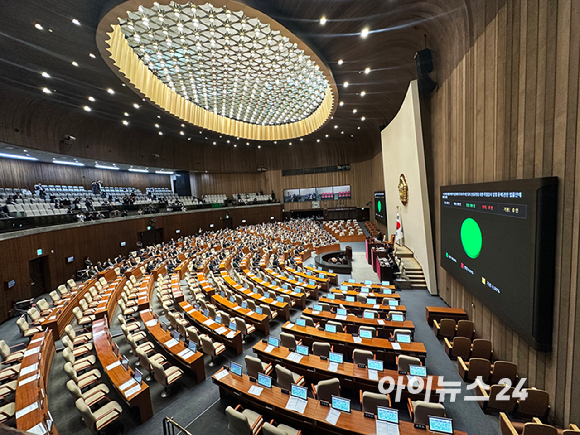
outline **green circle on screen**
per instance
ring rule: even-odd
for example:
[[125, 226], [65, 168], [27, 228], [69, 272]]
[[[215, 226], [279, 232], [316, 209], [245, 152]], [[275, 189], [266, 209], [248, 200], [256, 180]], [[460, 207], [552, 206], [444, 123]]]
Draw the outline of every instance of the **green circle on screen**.
[[469, 219], [465, 219], [461, 227], [461, 241], [466, 254], [471, 258], [474, 259], [478, 257], [481, 251], [482, 247], [482, 234], [479, 226], [475, 220], [471, 218], [467, 218]]
[[379, 199], [377, 206], [378, 208], [378, 209], [379, 214], [382, 210], [382, 203]]

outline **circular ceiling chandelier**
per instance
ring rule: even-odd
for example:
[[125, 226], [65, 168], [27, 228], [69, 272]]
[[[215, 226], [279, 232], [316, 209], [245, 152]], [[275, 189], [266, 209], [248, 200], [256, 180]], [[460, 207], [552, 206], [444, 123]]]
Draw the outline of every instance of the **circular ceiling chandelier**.
[[327, 121], [335, 107], [336, 86], [329, 70], [307, 46], [295, 36], [269, 17], [244, 5], [229, 1], [225, 6], [216, 7], [209, 3], [199, 4], [191, 1], [183, 4], [172, 1], [165, 4], [128, 1], [120, 5], [125, 12], [123, 17], [115, 16], [118, 24], [110, 22], [118, 7], [106, 15], [113, 32], [107, 33], [106, 48], [115, 66], [138, 90], [162, 108], [191, 123], [227, 134], [261, 140], [285, 139], [304, 135], [316, 130]]

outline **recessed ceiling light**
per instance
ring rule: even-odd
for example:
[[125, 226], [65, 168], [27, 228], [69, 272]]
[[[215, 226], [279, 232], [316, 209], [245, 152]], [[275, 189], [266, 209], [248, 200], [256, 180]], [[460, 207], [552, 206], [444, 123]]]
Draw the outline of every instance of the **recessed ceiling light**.
[[335, 125], [334, 128], [337, 129], [338, 127], [338, 125]]
[[369, 32], [368, 28], [364, 28], [361, 32], [360, 36], [364, 39], [365, 38], [367, 38]]
[[128, 124], [129, 126], [129, 121], [125, 120], [123, 120], [122, 123], [127, 126]]
[[363, 90], [360, 94], [361, 97], [364, 97], [366, 94], [365, 90], [364, 92]]
[[339, 60], [338, 61], [338, 65], [342, 65], [343, 64], [343, 60], [341, 59]]
[[128, 117], [129, 115], [129, 113], [128, 112], [124, 112], [124, 116]]
[[213, 145], [216, 145], [216, 142], [214, 140]]
[[51, 34], [53, 31], [53, 30], [49, 28], [48, 30]]
[[341, 131], [341, 134], [344, 134], [344, 131]]
[[115, 94], [115, 91], [113, 89], [109, 88], [108, 87], [107, 92], [110, 94]]
[[343, 106], [344, 104], [344, 102], [342, 101], [340, 101], [339, 106]]
[[248, 142], [246, 142], [246, 145], [250, 145], [250, 143]]
[[349, 82], [347, 81], [346, 80], [343, 84], [343, 87], [346, 88], [349, 86]]
[[317, 142], [320, 142], [320, 139], [317, 139]]
[[71, 63], [73, 66], [78, 67], [78, 63], [76, 61], [72, 61]]
[[94, 102], [95, 100], [95, 98], [91, 96], [90, 97], [89, 95], [88, 100]]
[[184, 131], [180, 131], [180, 135], [184, 135]]
[[43, 30], [43, 26], [39, 23], [37, 23], [34, 25], [36, 29], [41, 30]]
[[163, 135], [163, 134], [160, 130], [158, 133], [159, 135]]
[[365, 74], [366, 74], [370, 73], [371, 69], [368, 67], [364, 70]]
[[353, 109], [353, 114], [356, 113], [357, 113], [357, 109]]
[[324, 136], [327, 138], [330, 136], [327, 134]]
[[43, 90], [42, 91], [47, 94], [51, 94], [52, 92], [49, 88], [45, 87], [41, 89]]
[[159, 124], [155, 124], [155, 127], [158, 128], [159, 128]]
[[89, 56], [94, 59], [95, 58], [97, 57], [92, 53], [89, 53]]
[[234, 144], [234, 147], [237, 147], [237, 144]]
[[289, 143], [290, 147], [292, 144], [290, 141]]
[[361, 121], [365, 121], [366, 118], [363, 116], [361, 117]]
[[360, 126], [356, 129], [360, 130], [361, 127]]
[[261, 147], [261, 145], [258, 145], [258, 149], [262, 148]]
[[137, 109], [141, 108], [140, 107], [140, 105], [136, 103], [134, 103], [133, 106]]
[[300, 138], [300, 141], [303, 141], [303, 138]]
[[321, 17], [320, 20], [320, 25], [325, 25], [327, 21], [326, 17]]
[[48, 78], [52, 77], [46, 72], [43, 72], [41, 73], [43, 77]]
[[92, 109], [88, 106], [84, 106], [83, 109], [88, 112], [90, 112]]
[[189, 138], [186, 140], [191, 141], [191, 137], [187, 137]]
[[162, 117], [159, 115], [157, 115], [157, 118], [160, 119]]
[[80, 26], [80, 22], [75, 18], [76, 19], [72, 19], [72, 23], [76, 25]]
[[185, 124], [181, 124], [181, 127], [185, 127]]
[[127, 86], [123, 83], [122, 82], [122, 87], [126, 87]]

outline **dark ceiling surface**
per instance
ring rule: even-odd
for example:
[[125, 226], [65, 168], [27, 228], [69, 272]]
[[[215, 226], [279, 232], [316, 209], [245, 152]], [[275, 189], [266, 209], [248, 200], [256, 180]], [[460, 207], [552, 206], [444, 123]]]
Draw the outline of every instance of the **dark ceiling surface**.
[[[380, 126], [387, 124], [398, 111], [410, 81], [416, 78], [414, 54], [427, 46], [435, 52], [435, 79], [443, 79], [460, 58], [473, 35], [469, 35], [469, 14], [474, 13], [465, 0], [366, 0], [252, 0], [244, 3], [268, 15], [290, 30], [320, 56], [333, 73], [343, 105], [338, 107], [333, 118], [319, 130], [303, 138], [275, 143], [240, 140], [188, 125], [154, 106], [126, 87], [100, 56], [96, 42], [96, 30], [101, 16], [122, 1], [82, 0], [30, 0], [23, 2], [4, 2], [0, 18], [0, 141], [74, 156], [179, 169], [227, 171], [249, 171], [260, 165], [275, 169], [345, 163], [368, 159], [380, 150]], [[62, 138], [66, 133], [76, 136], [79, 143], [74, 147], [64, 146]], [[369, 28], [368, 38], [360, 37], [363, 28]], [[324, 25], [319, 24], [322, 16], [328, 20]], [[46, 86], [51, 94], [42, 92]], [[34, 27], [40, 23], [42, 31]]]

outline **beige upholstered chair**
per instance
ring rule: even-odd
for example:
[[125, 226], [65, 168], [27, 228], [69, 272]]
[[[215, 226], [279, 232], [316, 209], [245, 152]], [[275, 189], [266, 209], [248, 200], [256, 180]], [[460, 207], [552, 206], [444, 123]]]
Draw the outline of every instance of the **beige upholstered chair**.
[[54, 290], [50, 292], [49, 295], [53, 301], [54, 304], [62, 299], [58, 292], [55, 290]]
[[127, 319], [121, 314], [120, 313], [117, 317], [119, 321], [121, 324], [126, 326], [127, 330], [129, 333], [133, 333], [134, 331], [139, 330], [141, 326], [139, 322], [136, 319], [132, 318]]
[[365, 350], [359, 349], [354, 349], [353, 352], [353, 360], [354, 364], [362, 364], [367, 365], [367, 359], [374, 359], [374, 355], [372, 351]]
[[10, 402], [0, 407], [0, 424], [3, 424], [8, 421], [14, 416], [15, 412], [15, 404], [14, 402]]
[[328, 357], [331, 350], [332, 349], [330, 344], [325, 342], [313, 342], [312, 345], [312, 352], [314, 355]]
[[[0, 355], [2, 356], [4, 364], [10, 364], [18, 362], [22, 360], [26, 346], [24, 343], [18, 344], [13, 346], [9, 346], [4, 340], [0, 340]], [[24, 348], [21, 350], [15, 350], [18, 348]]]
[[161, 397], [168, 397], [169, 386], [183, 376], [183, 371], [177, 367], [171, 366], [166, 369], [159, 363], [154, 360], [150, 361], [154, 376], [156, 381], [164, 387], [164, 391], [162, 392]]
[[340, 383], [339, 379], [335, 378], [330, 379], [321, 381], [316, 384], [312, 384], [312, 388], [313, 394], [316, 399], [325, 401], [330, 402], [332, 396], [340, 396]]
[[61, 284], [62, 285], [59, 285], [57, 289], [58, 289], [59, 293], [63, 296], [65, 296], [69, 294], [70, 292], [66, 286]]
[[281, 346], [292, 349], [296, 349], [297, 344], [298, 344], [294, 335], [293, 334], [281, 332], [280, 335], [280, 342]]
[[262, 362], [259, 358], [246, 355], [245, 357], [246, 369], [247, 375], [256, 378], [258, 377], [258, 373], [262, 373], [269, 376], [272, 372], [273, 368], [271, 364]]
[[85, 343], [78, 346], [74, 347], [73, 343], [66, 333], [61, 339], [64, 346], [70, 349], [73, 353], [76, 359], [81, 356], [92, 351], [93, 347], [93, 343]]
[[397, 358], [397, 368], [399, 372], [407, 372], [407, 374], [410, 370], [409, 366], [412, 365], [422, 365], [420, 359], [418, 358], [408, 356], [404, 355], [399, 355]]
[[363, 317], [365, 317], [365, 318], [370, 315], [373, 317], [371, 318], [378, 318], [378, 312], [374, 310], [366, 309], [363, 312]]
[[106, 397], [109, 392], [109, 388], [104, 384], [100, 384], [83, 393], [81, 391], [77, 384], [73, 380], [69, 380], [66, 384], [67, 388], [75, 400], [79, 399], [83, 399], [88, 406], [91, 407], [98, 402]]
[[211, 356], [211, 362], [208, 364], [211, 368], [214, 364], [215, 357], [216, 357], [224, 351], [225, 351], [225, 345], [222, 343], [215, 343], [208, 337], [202, 334], [201, 339], [203, 352]]
[[95, 433], [97, 433], [114, 421], [121, 415], [122, 409], [118, 402], [110, 401], [105, 405], [93, 412], [81, 397], [75, 401], [75, 405], [88, 429]]
[[35, 308], [31, 307], [32, 308], [28, 309], [27, 313], [32, 321], [35, 325], [39, 325], [40, 324], [46, 320], [46, 317], [41, 316], [40, 312]]
[[228, 421], [228, 430], [235, 435], [255, 435], [261, 431], [264, 421], [261, 415], [248, 409], [243, 409], [239, 404], [235, 409], [230, 406], [226, 407], [226, 414]]
[[73, 352], [70, 348], [66, 347], [63, 350], [63, 357], [66, 361], [71, 363], [75, 371], [77, 372], [89, 369], [94, 365], [96, 361], [96, 357], [93, 355], [88, 356], [88, 357], [77, 360]]
[[36, 302], [36, 304], [40, 310], [42, 314], [46, 314], [46, 313], [50, 312], [50, 306], [46, 299], [42, 298]]
[[277, 379], [277, 385], [284, 389], [290, 390], [292, 384], [303, 386], [305, 382], [304, 377], [291, 371], [285, 367], [278, 364], [275, 368]]
[[360, 335], [360, 331], [370, 331], [372, 335], [373, 338], [375, 338], [377, 334], [376, 328], [368, 326], [360, 326], [359, 329], [359, 333]]
[[280, 424], [276, 425], [275, 421], [273, 420], [269, 423], [265, 422], [262, 428], [262, 433], [265, 435], [301, 435], [302, 432], [284, 424]]
[[64, 369], [67, 376], [77, 384], [81, 390], [97, 381], [101, 378], [101, 374], [96, 368], [79, 376], [73, 366], [69, 361], [64, 364]]
[[24, 337], [30, 337], [34, 335], [35, 333], [40, 332], [43, 330], [41, 326], [34, 327], [30, 327], [30, 326], [23, 316], [22, 316], [16, 322], [21, 332]]
[[318, 326], [311, 317], [303, 315], [302, 315], [299, 317], [305, 321], [305, 325], [309, 327], [316, 327]]
[[429, 416], [445, 417], [445, 409], [443, 405], [439, 403], [435, 403], [422, 401], [413, 401], [408, 397], [408, 410], [412, 421], [416, 424], [424, 425], [428, 425], [429, 421]]
[[236, 324], [236, 328], [242, 335], [242, 343], [245, 343], [247, 336], [251, 334], [256, 331], [255, 325], [247, 324], [244, 319], [235, 316], [234, 320]]
[[201, 348], [202, 346], [201, 340], [199, 335], [199, 331], [194, 327], [193, 326], [189, 326], [186, 330], [188, 340], [193, 342], [196, 344], [197, 348]]
[[386, 407], [391, 407], [391, 402], [390, 395], [388, 395], [366, 391], [364, 392], [361, 391], [361, 397], [362, 411], [377, 415], [377, 406]]
[[[89, 332], [78, 334], [71, 324], [70, 324], [65, 327], [65, 332], [68, 337], [72, 340], [74, 346], [86, 343], [92, 340], [92, 333]], [[84, 328], [83, 331], [87, 331]]]
[[147, 356], [146, 353], [139, 349], [135, 349], [135, 355], [137, 356], [139, 364], [141, 368], [148, 371], [148, 374], [145, 379], [147, 381], [151, 381], [151, 376], [152, 372], [151, 361], [154, 361], [159, 364], [163, 366], [167, 363], [166, 359], [162, 354], [156, 353], [150, 356]]
[[73, 313], [75, 316], [79, 325], [87, 325], [91, 323], [96, 319], [96, 315], [84, 315], [82, 311], [79, 307], [75, 307], [74, 309], [73, 307]]
[[18, 377], [21, 365], [22, 364], [16, 364], [1, 368], [0, 369], [0, 382], [3, 382], [10, 379]]

